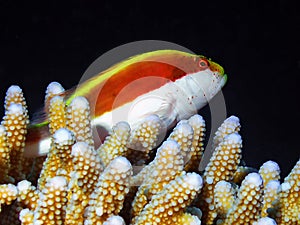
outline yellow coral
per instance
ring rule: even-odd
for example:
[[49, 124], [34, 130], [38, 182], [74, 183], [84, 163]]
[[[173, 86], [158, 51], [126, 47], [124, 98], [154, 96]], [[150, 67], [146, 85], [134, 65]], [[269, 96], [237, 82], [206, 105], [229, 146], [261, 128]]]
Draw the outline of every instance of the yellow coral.
[[279, 217], [277, 218], [277, 222], [281, 225], [298, 225], [300, 220], [300, 196], [299, 192], [300, 188], [300, 160], [298, 160], [298, 161], [288, 176], [284, 179], [284, 184], [283, 182], [281, 186], [282, 190], [280, 194], [280, 204]]
[[75, 97], [67, 108], [67, 115], [66, 113], [67, 121], [67, 128], [73, 132], [76, 138], [76, 141], [80, 141], [88, 143], [90, 146], [94, 146], [94, 142], [92, 132], [91, 126], [90, 109], [89, 102], [84, 97], [78, 96], [79, 97]]
[[56, 176], [48, 180], [45, 186], [41, 191], [38, 202], [37, 206], [34, 212], [34, 224], [54, 224], [56, 225], [64, 223], [65, 211], [67, 200], [67, 181], [64, 177], [60, 176]]
[[230, 116], [223, 122], [216, 132], [214, 137], [213, 140], [213, 148], [216, 148], [223, 140], [226, 136], [230, 134], [239, 132], [241, 127], [239, 120], [239, 118], [235, 116]]
[[198, 171], [199, 169], [199, 165], [203, 154], [204, 148], [204, 140], [206, 128], [205, 127], [205, 122], [201, 115], [196, 114], [188, 119], [188, 124], [192, 127], [193, 131], [193, 139], [191, 148], [190, 153], [190, 159], [187, 163], [185, 167], [186, 172], [187, 171]]
[[49, 111], [48, 115], [49, 125], [49, 132], [52, 134], [54, 134], [56, 130], [66, 127], [66, 108], [65, 103], [62, 96], [56, 96], [52, 98], [49, 103]]
[[276, 180], [270, 180], [264, 187], [264, 195], [263, 206], [261, 214], [262, 217], [266, 217], [270, 214], [272, 214], [272, 212], [270, 210], [276, 211], [279, 205], [279, 196], [281, 189], [280, 182]]
[[21, 220], [21, 225], [33, 225], [34, 219], [34, 212], [30, 210], [27, 207], [26, 209], [22, 209], [20, 212], [19, 217], [20, 222]]
[[143, 209], [146, 204], [151, 200], [152, 196], [160, 192], [164, 187], [167, 184], [177, 176], [181, 174], [184, 167], [183, 157], [180, 151], [180, 147], [174, 140], [170, 140], [164, 142], [157, 152], [155, 159], [151, 163], [151, 168], [146, 175], [144, 174], [143, 182], [139, 188], [132, 205], [132, 216], [134, 217], [138, 216]]
[[[180, 121], [173, 130], [168, 139], [158, 149], [154, 160], [152, 154], [166, 131], [160, 119], [154, 115], [149, 116], [132, 131], [126, 122], [121, 122], [114, 127], [113, 131], [100, 148], [99, 154], [93, 147], [89, 106], [87, 100], [81, 97], [74, 98], [70, 105], [65, 109], [63, 88], [55, 82], [48, 86], [45, 101], [51, 137], [51, 148], [41, 172], [40, 164], [44, 161], [44, 157], [28, 160], [22, 157], [28, 120], [27, 106], [21, 89], [17, 86], [12, 86], [7, 92], [5, 106], [5, 115], [0, 130], [0, 182], [5, 184], [0, 185], [1, 225], [21, 224], [25, 225], [52, 224], [86, 224], [121, 225], [130, 224], [134, 225], [157, 224], [200, 225], [200, 217], [203, 224], [235, 225], [233, 224], [273, 225], [277, 223], [269, 217], [276, 218], [278, 225], [298, 225], [300, 220], [299, 209], [300, 170], [299, 162], [280, 186], [279, 177], [280, 169], [275, 162], [267, 162], [262, 165], [258, 173], [251, 173], [257, 169], [239, 165], [241, 157], [241, 137], [237, 133], [240, 128], [239, 119], [233, 116], [226, 119], [215, 134], [213, 146], [214, 152], [210, 162], [204, 171], [203, 179], [204, 185], [201, 196], [197, 196], [202, 186], [202, 180], [198, 172], [198, 167], [203, 151], [205, 123], [201, 115], [195, 115], [188, 119]], [[143, 164], [143, 169], [132, 178], [132, 168], [128, 160], [121, 156], [125, 156], [137, 165]], [[16, 187], [8, 182], [15, 183], [14, 179], [8, 175], [9, 171], [17, 181], [26, 176]], [[141, 167], [133, 167], [137, 172]], [[192, 170], [197, 173], [185, 173]], [[38, 185], [35, 187], [38, 175]], [[129, 194], [130, 185], [133, 185]]]
[[3, 184], [1, 185], [0, 186], [0, 213], [1, 211], [1, 205], [4, 204], [8, 205], [12, 203], [17, 197], [18, 192], [16, 187], [14, 185], [10, 184]]
[[22, 165], [23, 159], [23, 155], [27, 130], [28, 119], [26, 109], [21, 105], [23, 104], [10, 103], [5, 112], [5, 115], [3, 119], [2, 124], [5, 128], [7, 136], [7, 144], [10, 149], [10, 168], [9, 175], [13, 177], [17, 180], [21, 180], [25, 178], [25, 173], [24, 175]]
[[104, 142], [99, 148], [98, 150], [97, 150], [102, 162], [104, 166], [106, 166], [115, 158], [119, 156], [124, 156], [127, 154], [128, 148], [127, 146], [128, 140], [130, 133], [130, 127], [128, 123], [126, 122], [119, 122], [113, 127], [111, 132], [109, 136], [107, 136]]
[[269, 160], [262, 165], [259, 170], [259, 174], [260, 174], [263, 180], [265, 186], [267, 185], [269, 181], [274, 180], [279, 180], [280, 178], [280, 169], [277, 163], [273, 161]]
[[117, 157], [109, 164], [101, 175], [94, 191], [91, 195], [87, 210], [87, 217], [85, 221], [85, 225], [91, 225], [98, 224], [100, 225], [106, 221], [111, 215], [117, 215], [121, 211], [125, 197], [129, 190], [130, 179], [132, 175], [132, 168], [130, 162], [126, 158], [122, 157]]
[[202, 222], [208, 225], [213, 223], [217, 215], [217, 212], [214, 201], [214, 190], [215, 186], [218, 182], [222, 180], [229, 181], [233, 179], [233, 176], [236, 170], [241, 158], [241, 151], [242, 143], [241, 136], [236, 133], [232, 133], [224, 138], [224, 139], [218, 146], [215, 150], [211, 159], [205, 170], [203, 178], [204, 182], [204, 185], [202, 193], [200, 197], [200, 207], [203, 212], [203, 217]]
[[22, 180], [24, 181], [20, 181], [17, 186], [18, 192], [18, 196], [17, 200], [20, 202], [23, 207], [23, 208], [27, 208], [31, 210], [33, 210], [36, 208], [39, 196], [39, 192], [36, 188], [36, 187], [31, 184], [32, 183], [26, 180]]
[[[180, 220], [178, 215], [182, 214], [184, 209], [190, 204], [200, 191], [202, 184], [202, 180], [199, 174], [193, 173], [188, 173], [178, 177], [167, 185], [166, 185], [162, 191], [152, 197], [151, 201], [145, 206], [143, 210], [138, 216], [133, 224], [134, 225], [146, 225], [150, 224], [155, 225], [177, 224]], [[175, 219], [169, 219], [173, 217]]]
[[54, 96], [61, 95], [65, 90], [60, 83], [56, 82], [53, 82], [49, 83], [49, 84], [46, 89], [45, 97], [45, 101], [44, 103], [46, 107], [45, 107], [46, 109], [47, 114], [48, 112], [48, 108], [50, 101]]
[[7, 140], [6, 136], [5, 127], [1, 125], [0, 126], [0, 184], [3, 183], [14, 182], [14, 179], [8, 176], [9, 168], [10, 170], [10, 150], [7, 145]]
[[[55, 148], [55, 152], [60, 159], [62, 163], [62, 167], [58, 169], [61, 170], [65, 170], [68, 175], [73, 169], [72, 157], [71, 156], [72, 147], [75, 143], [75, 138], [72, 132], [69, 130], [65, 128], [60, 128], [54, 133], [53, 138], [53, 144]], [[62, 171], [57, 171], [60, 172]]]
[[173, 140], [175, 141], [180, 145], [181, 153], [183, 157], [184, 161], [185, 164], [189, 162], [191, 158], [191, 149], [193, 141], [193, 128], [189, 125], [187, 121], [182, 121], [178, 123], [170, 135], [167, 140]]
[[254, 222], [258, 220], [260, 215], [262, 205], [263, 197], [263, 181], [261, 177], [258, 173], [249, 173], [245, 178], [242, 183], [237, 195], [237, 199], [236, 202], [229, 212], [227, 216], [222, 225], [250, 225]]
[[19, 104], [23, 107], [26, 120], [27, 125], [29, 122], [29, 120], [27, 106], [22, 89], [18, 86], [17, 85], [13, 85], [9, 87], [6, 93], [5, 100], [5, 110], [7, 111], [11, 104]]
[[100, 158], [95, 150], [85, 142], [79, 142], [73, 145], [71, 154], [73, 158], [74, 170], [72, 173], [68, 193], [68, 198], [69, 200], [67, 205], [66, 212], [65, 225], [70, 224], [83, 224], [84, 218], [84, 211], [89, 201], [90, 194], [94, 190], [100, 174], [104, 170], [100, 162]]
[[214, 192], [214, 204], [219, 217], [221, 218], [225, 218], [229, 210], [233, 207], [235, 200], [235, 191], [231, 184], [230, 183], [223, 180], [221, 181], [220, 181], [215, 185]]
[[136, 126], [134, 130], [132, 130], [128, 143], [129, 151], [128, 149], [127, 157], [132, 164], [141, 165], [145, 163], [149, 160], [149, 153], [161, 142], [160, 138], [163, 133], [164, 135], [163, 122], [157, 115], [150, 115], [143, 120], [138, 124]]

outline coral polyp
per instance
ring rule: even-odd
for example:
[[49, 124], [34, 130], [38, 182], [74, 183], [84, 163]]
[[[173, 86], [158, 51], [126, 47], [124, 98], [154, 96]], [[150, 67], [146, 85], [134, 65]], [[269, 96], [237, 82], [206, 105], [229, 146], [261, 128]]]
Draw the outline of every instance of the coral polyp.
[[235, 116], [230, 116], [221, 124], [214, 137], [213, 146], [214, 152], [204, 171], [198, 171], [204, 149], [205, 120], [198, 114], [179, 122], [161, 143], [160, 135], [165, 128], [161, 119], [156, 115], [150, 115], [133, 128], [125, 121], [117, 122], [101, 146], [95, 148], [89, 103], [84, 97], [76, 96], [68, 106], [63, 97], [58, 95], [64, 90], [59, 83], [51, 83], [47, 90], [45, 100], [47, 107], [49, 142], [48, 155], [30, 158], [30, 154], [25, 154], [26, 138], [31, 138], [32, 133], [28, 131], [29, 120], [25, 98], [20, 87], [14, 85], [8, 89], [5, 104], [5, 113], [0, 126], [0, 224], [5, 225], [21, 224], [26, 225], [70, 224], [83, 225], [165, 225], [169, 224], [184, 225], [222, 225], [245, 224], [296, 225], [300, 224], [300, 159], [296, 164], [288, 176], [280, 184], [280, 168], [276, 162], [266, 161], [258, 170], [241, 164], [243, 151], [240, 120]]

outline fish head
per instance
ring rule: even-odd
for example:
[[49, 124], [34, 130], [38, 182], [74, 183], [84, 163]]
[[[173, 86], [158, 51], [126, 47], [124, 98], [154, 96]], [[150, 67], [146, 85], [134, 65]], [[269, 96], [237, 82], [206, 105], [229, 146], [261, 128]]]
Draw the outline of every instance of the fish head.
[[193, 64], [194, 70], [187, 74], [181, 79], [179, 79], [175, 82], [177, 87], [180, 87], [181, 93], [177, 98], [177, 110], [179, 113], [181, 119], [187, 118], [196, 112], [203, 107], [220, 91], [225, 84], [227, 80], [227, 76], [224, 72], [224, 68], [217, 63], [201, 55], [194, 55]]
[[206, 56], [199, 55], [197, 58], [196, 62], [199, 69], [196, 73], [192, 74], [191, 76], [196, 84], [196, 89], [199, 90], [200, 88], [200, 92], [207, 100], [208, 101], [214, 97], [222, 88], [225, 85], [227, 81], [227, 76], [224, 71], [224, 69], [222, 66], [208, 58], [204, 57]]

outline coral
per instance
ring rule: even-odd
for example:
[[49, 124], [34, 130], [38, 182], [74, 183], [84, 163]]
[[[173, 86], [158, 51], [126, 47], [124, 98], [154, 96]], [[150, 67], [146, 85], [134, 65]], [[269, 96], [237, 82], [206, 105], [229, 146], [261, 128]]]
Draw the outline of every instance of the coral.
[[203, 212], [203, 220], [206, 225], [213, 224], [213, 222], [217, 216], [217, 211], [215, 206], [214, 197], [214, 192], [215, 186], [218, 182], [222, 180], [227, 181], [231, 181], [239, 163], [240, 163], [241, 155], [242, 140], [240, 135], [236, 133], [233, 133], [226, 136], [222, 142], [218, 146], [215, 150], [206, 168], [203, 176], [204, 184], [202, 193], [200, 197], [200, 201], [199, 203], [200, 207]]
[[245, 177], [237, 194], [237, 198], [235, 203], [234, 203], [232, 208], [228, 212], [228, 214], [221, 225], [235, 225], [239, 224], [242, 225], [247, 224], [251, 224], [259, 219], [263, 198], [263, 181], [261, 177], [258, 173], [250, 173]]
[[242, 158], [242, 139], [239, 133], [241, 125], [238, 117], [232, 116], [226, 119], [216, 132], [213, 141], [213, 156], [203, 172], [198, 169], [204, 150], [205, 122], [201, 115], [196, 115], [178, 122], [165, 139], [166, 129], [161, 119], [156, 115], [150, 115], [132, 129], [127, 122], [119, 122], [114, 126], [102, 145], [98, 149], [94, 148], [89, 101], [79, 95], [66, 105], [64, 97], [66, 93], [60, 84], [53, 82], [47, 88], [45, 100], [47, 121], [43, 121], [44, 129], [49, 133], [50, 149], [47, 156], [28, 159], [24, 153], [27, 137], [34, 134], [29, 132], [27, 107], [21, 88], [13, 85], [8, 89], [5, 100], [5, 114], [0, 126], [0, 225], [39, 225], [46, 224], [87, 225], [91, 224], [106, 225], [145, 225], [154, 224], [201, 225], [232, 225], [236, 224], [257, 225], [298, 225], [300, 220], [300, 171], [300, 160], [281, 184], [280, 180], [280, 168], [276, 162], [267, 161], [258, 169], [240, 163]]
[[300, 160], [298, 160], [296, 164], [288, 176], [284, 179], [284, 183], [281, 184], [280, 200], [279, 207], [279, 215], [277, 219], [278, 224], [287, 225], [287, 224], [291, 225], [295, 225], [299, 224], [300, 218], [300, 196], [299, 192], [300, 188]]
[[154, 224], [152, 225], [163, 224], [180, 224], [181, 216], [184, 210], [194, 199], [199, 192], [202, 186], [202, 180], [201, 176], [195, 173], [187, 173], [180, 176], [173, 180], [167, 185], [163, 189], [163, 190], [156, 195], [152, 197], [151, 201], [147, 204], [138, 216], [133, 224], [135, 225]]
[[99, 155], [104, 166], [107, 166], [112, 160], [118, 156], [126, 156], [128, 149], [127, 145], [130, 133], [130, 127], [128, 123], [126, 122], [119, 122], [113, 127], [111, 132], [109, 136], [107, 136], [104, 142], [99, 148], [97, 151]]
[[60, 176], [56, 176], [48, 180], [44, 187], [39, 194], [39, 198], [36, 209], [34, 211], [34, 217], [32, 222], [35, 224], [64, 224], [65, 211], [67, 200], [67, 181], [64, 177]]
[[75, 98], [74, 98], [70, 104], [67, 108], [66, 115], [67, 120], [66, 123], [66, 127], [73, 132], [75, 136], [77, 141], [87, 142], [89, 145], [93, 146], [94, 142], [92, 134], [91, 122], [90, 109], [89, 103], [86, 98], [79, 96]]
[[90, 196], [90, 200], [87, 207], [87, 216], [84, 223], [86, 225], [101, 224], [105, 222], [109, 217], [113, 215], [117, 215], [122, 209], [125, 196], [129, 192], [130, 179], [132, 175], [132, 167], [130, 163], [126, 158], [122, 157], [117, 157], [108, 165], [99, 178], [94, 191]]

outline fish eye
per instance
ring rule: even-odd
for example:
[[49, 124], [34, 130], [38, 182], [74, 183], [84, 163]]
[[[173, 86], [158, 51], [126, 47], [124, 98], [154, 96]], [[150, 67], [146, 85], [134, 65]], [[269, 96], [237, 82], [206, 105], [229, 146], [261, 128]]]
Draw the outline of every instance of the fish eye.
[[208, 62], [206, 60], [202, 59], [199, 61], [199, 66], [202, 68], [207, 68], [208, 66]]

